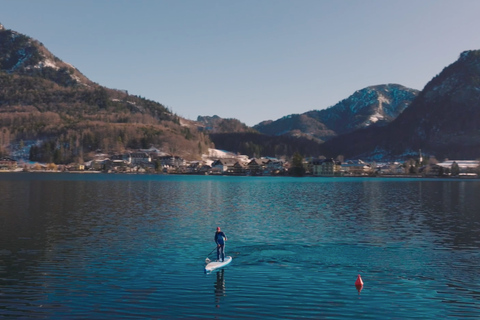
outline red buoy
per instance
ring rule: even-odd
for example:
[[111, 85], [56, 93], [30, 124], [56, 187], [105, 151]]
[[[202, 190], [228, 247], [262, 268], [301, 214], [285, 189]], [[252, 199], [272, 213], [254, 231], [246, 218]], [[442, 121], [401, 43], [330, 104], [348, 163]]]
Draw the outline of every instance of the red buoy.
[[363, 281], [360, 275], [358, 275], [356, 280], [355, 282], [355, 286], [359, 285], [363, 286]]
[[361, 291], [363, 287], [363, 281], [360, 275], [358, 275], [356, 280], [355, 282], [355, 286], [359, 294], [360, 294]]

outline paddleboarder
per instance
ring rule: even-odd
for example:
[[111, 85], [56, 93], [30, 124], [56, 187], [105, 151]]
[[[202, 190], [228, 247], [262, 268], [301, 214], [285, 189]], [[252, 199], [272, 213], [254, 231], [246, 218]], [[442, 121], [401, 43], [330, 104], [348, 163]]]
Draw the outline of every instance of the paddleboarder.
[[217, 245], [217, 261], [220, 261], [220, 256], [221, 258], [221, 262], [224, 262], [225, 256], [225, 241], [227, 241], [227, 238], [224, 232], [222, 232], [220, 227], [217, 227], [215, 235], [215, 238], [214, 238]]

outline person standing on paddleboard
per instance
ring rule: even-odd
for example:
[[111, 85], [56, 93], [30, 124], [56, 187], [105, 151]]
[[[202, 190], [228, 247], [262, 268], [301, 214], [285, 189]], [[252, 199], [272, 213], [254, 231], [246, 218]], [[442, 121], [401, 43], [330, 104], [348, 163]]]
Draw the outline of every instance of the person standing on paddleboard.
[[220, 256], [221, 258], [221, 262], [224, 262], [225, 254], [225, 241], [227, 241], [227, 238], [224, 232], [221, 231], [220, 227], [217, 227], [215, 235], [215, 241], [217, 245], [217, 261], [220, 261]]

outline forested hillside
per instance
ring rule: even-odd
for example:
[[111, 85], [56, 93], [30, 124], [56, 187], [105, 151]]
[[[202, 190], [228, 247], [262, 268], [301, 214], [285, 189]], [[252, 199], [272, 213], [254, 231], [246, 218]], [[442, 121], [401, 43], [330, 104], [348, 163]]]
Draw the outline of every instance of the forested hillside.
[[312, 139], [311, 137], [300, 135], [296, 137], [289, 135], [269, 135], [261, 133], [236, 119], [226, 119], [215, 116], [200, 116], [196, 119], [209, 136], [215, 147], [221, 149], [258, 158], [263, 156], [276, 157], [291, 157], [296, 152], [306, 156], [318, 156], [320, 145], [318, 139]]
[[28, 141], [37, 141], [36, 145], [31, 148], [31, 160], [59, 163], [79, 162], [90, 159], [94, 152], [100, 151], [105, 153], [122, 152], [126, 149], [148, 148], [154, 146], [167, 152], [188, 158], [197, 159], [211, 144], [207, 136], [197, 130], [197, 126], [175, 115], [161, 104], [141, 97], [129, 95], [126, 91], [108, 89], [92, 82], [82, 75], [78, 70], [55, 57], [39, 42], [10, 30], [0, 28], [0, 156], [10, 154], [13, 148], [24, 145]]
[[285, 156], [290, 157], [297, 152], [306, 157], [311, 156], [317, 157], [320, 153], [320, 144], [316, 141], [302, 137], [280, 136], [270, 136], [259, 133], [213, 133], [209, 136], [215, 144], [216, 148], [227, 150], [241, 154], [245, 154], [251, 157], [262, 157], [260, 156], [280, 157]]

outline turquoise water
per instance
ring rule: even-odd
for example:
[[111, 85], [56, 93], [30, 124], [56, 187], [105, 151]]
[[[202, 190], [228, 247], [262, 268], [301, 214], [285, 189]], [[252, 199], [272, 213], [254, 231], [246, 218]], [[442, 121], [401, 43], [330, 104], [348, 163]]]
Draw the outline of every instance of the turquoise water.
[[[393, 319], [479, 318], [480, 314], [480, 250], [480, 180], [331, 178], [235, 177], [78, 174], [5, 174], [0, 175], [0, 317], [16, 319], [298, 319]], [[203, 272], [205, 257], [215, 247], [213, 237], [217, 225], [229, 236], [225, 251], [234, 261], [225, 269], [208, 275]], [[364, 287], [359, 294], [354, 284], [358, 274], [362, 276]]]

